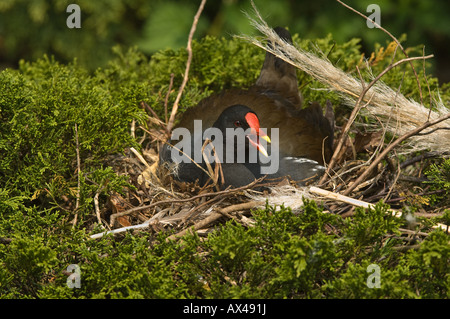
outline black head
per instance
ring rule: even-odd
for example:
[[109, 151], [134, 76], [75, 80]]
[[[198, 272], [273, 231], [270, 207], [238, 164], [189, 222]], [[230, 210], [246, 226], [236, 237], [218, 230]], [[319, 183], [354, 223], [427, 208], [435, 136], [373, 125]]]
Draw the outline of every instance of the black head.
[[[245, 148], [247, 149], [250, 144], [267, 157], [267, 153], [265, 149], [260, 143], [259, 137], [270, 143], [270, 139], [260, 128], [259, 120], [255, 112], [247, 106], [238, 104], [229, 107], [224, 110], [216, 121], [213, 126], [221, 130], [224, 135], [225, 141], [237, 138], [233, 133], [233, 136], [227, 136], [227, 128], [236, 129], [241, 128], [243, 133], [245, 134]], [[237, 146], [238, 142], [233, 145]]]
[[227, 128], [238, 128], [240, 127], [244, 130], [253, 127], [257, 126], [259, 129], [259, 120], [256, 114], [253, 110], [248, 107], [244, 105], [234, 105], [225, 109], [220, 115], [214, 124], [213, 127], [219, 128], [224, 134]]

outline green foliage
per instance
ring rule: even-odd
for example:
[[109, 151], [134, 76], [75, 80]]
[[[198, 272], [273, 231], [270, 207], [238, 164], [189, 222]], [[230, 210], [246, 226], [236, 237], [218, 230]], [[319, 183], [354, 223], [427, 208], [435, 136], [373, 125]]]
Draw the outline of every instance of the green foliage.
[[19, 71], [5, 71], [0, 74], [0, 92], [1, 121], [0, 133], [2, 137], [0, 144], [0, 176], [9, 188], [24, 190], [23, 195], [29, 195], [47, 182], [59, 177], [68, 178], [76, 158], [75, 125], [78, 125], [79, 145], [80, 153], [83, 159], [83, 168], [102, 161], [105, 155], [120, 151], [129, 146], [137, 146], [128, 133], [129, 124], [133, 118], [143, 121], [144, 113], [135, 105], [129, 105], [130, 101], [117, 101], [109, 91], [108, 85], [103, 85], [95, 78], [90, 76], [75, 64], [64, 66], [45, 56], [33, 64], [22, 62]]
[[43, 242], [43, 238], [31, 239], [26, 239], [16, 238], [10, 245], [10, 251], [4, 258], [4, 264], [9, 271], [13, 276], [12, 283], [11, 281], [12, 286], [21, 287], [21, 292], [25, 295], [34, 295], [42, 284], [42, 281], [47, 281], [47, 277], [50, 271], [58, 262], [55, 251], [48, 247]]
[[185, 283], [178, 281], [176, 277], [170, 268], [171, 264], [165, 261], [163, 256], [154, 253], [148, 249], [148, 242], [145, 236], [141, 238], [135, 238], [131, 236], [127, 236], [124, 240], [116, 245], [108, 239], [102, 245], [108, 245], [108, 241], [111, 248], [106, 250], [101, 246], [101, 250], [85, 251], [83, 257], [89, 262], [81, 265], [82, 282], [83, 282], [81, 290], [76, 292], [78, 295], [92, 298], [179, 298], [186, 297], [185, 292], [187, 289]]
[[[129, 44], [137, 42], [139, 27], [151, 11], [152, 7], [148, 1], [139, 0], [125, 1], [120, 0], [106, 1], [99, 1], [79, 0], [75, 2], [67, 0], [38, 0], [34, 1], [12, 0], [0, 3], [0, 13], [2, 17], [0, 24], [0, 31], [6, 50], [0, 46], [0, 55], [4, 55], [7, 61], [16, 62], [21, 58], [32, 60], [38, 59], [44, 54], [51, 54], [66, 62], [77, 58], [83, 66], [91, 70], [104, 65], [112, 56], [110, 48], [118, 42]], [[66, 20], [71, 13], [66, 12], [67, 6], [72, 3], [79, 5], [81, 12], [81, 29], [71, 29], [67, 27]], [[133, 21], [123, 22], [129, 13], [133, 16]]]
[[[171, 73], [174, 73], [174, 92], [181, 82], [187, 58], [185, 49], [160, 51], [149, 59], [135, 49], [125, 50], [115, 46], [115, 58], [91, 74], [75, 61], [66, 65], [46, 56], [34, 62], [21, 62], [18, 70], [5, 70], [0, 75], [0, 295], [4, 298], [343, 298], [423, 298], [448, 297], [448, 235], [438, 231], [429, 236], [417, 251], [399, 252], [393, 248], [399, 245], [398, 230], [403, 222], [386, 214], [387, 206], [380, 203], [372, 210], [358, 209], [353, 217], [343, 220], [337, 216], [324, 213], [314, 202], [306, 201], [302, 214], [293, 214], [289, 208], [266, 207], [253, 213], [256, 224], [249, 228], [232, 221], [220, 227], [205, 239], [194, 235], [186, 235], [180, 242], [166, 241], [167, 234], [138, 233], [116, 238], [87, 239], [95, 219], [93, 198], [98, 194], [100, 205], [104, 206], [110, 194], [133, 187], [127, 177], [118, 175], [107, 158], [125, 152], [128, 147], [141, 147], [129, 134], [131, 120], [145, 126], [147, 116], [138, 103], [145, 101], [162, 117]], [[196, 104], [201, 98], [225, 88], [236, 86], [246, 87], [255, 81], [264, 57], [263, 51], [237, 39], [228, 40], [207, 37], [193, 43], [194, 55], [188, 82], [180, 102], [181, 111]], [[295, 41], [312, 48], [316, 44], [336, 64], [349, 73], [361, 59], [357, 40], [334, 44], [331, 35], [323, 39], [307, 40], [294, 36]], [[307, 101], [316, 97], [322, 102], [328, 98], [339, 101], [334, 93], [317, 94], [318, 83], [299, 73]], [[66, 269], [71, 264], [79, 264], [81, 271], [81, 288], [68, 289]], [[372, 264], [379, 265], [381, 274], [381, 288], [368, 288], [366, 284], [368, 276], [367, 267]], [[441, 164], [428, 175], [435, 176], [436, 185], [445, 179]], [[404, 82], [401, 89], [406, 92], [412, 92], [417, 84]], [[81, 166], [77, 168], [76, 123]], [[172, 92], [169, 97], [169, 106], [173, 103], [176, 94]], [[379, 66], [390, 59], [388, 55], [379, 60]], [[78, 218], [77, 227], [70, 224], [76, 214]], [[444, 90], [442, 95], [445, 99], [449, 92]]]
[[[388, 207], [380, 203], [374, 209], [365, 211], [361, 210], [359, 214], [379, 222], [376, 232], [369, 230], [363, 236], [359, 230], [356, 237], [362, 241], [355, 241], [355, 230], [365, 228], [367, 221], [363, 218], [345, 220], [325, 213], [312, 202], [305, 202], [305, 210], [299, 214], [293, 214], [289, 208], [282, 207], [277, 210], [270, 206], [252, 213], [256, 222], [253, 227], [247, 228], [231, 220], [202, 240], [195, 234], [185, 235], [181, 241], [167, 241], [162, 233], [156, 238], [147, 233], [128, 234], [118, 241], [109, 236], [98, 240], [84, 240], [85, 233], [73, 229], [66, 232], [41, 234], [46, 230], [40, 218], [35, 223], [36, 235], [13, 239], [9, 245], [0, 245], [0, 296], [7, 297], [76, 298], [359, 298], [448, 298], [449, 276], [447, 267], [450, 260], [450, 249], [448, 245], [448, 236], [441, 231], [433, 232], [416, 251], [398, 252], [388, 245], [381, 253], [373, 254], [385, 241], [385, 236], [395, 234], [401, 224], [385, 214]], [[62, 272], [72, 263], [80, 266], [81, 288], [67, 288], [67, 276]], [[367, 284], [371, 273], [367, 267], [373, 264], [380, 267], [380, 288], [369, 288]], [[330, 227], [342, 230], [341, 234], [330, 233], [325, 230]]]
[[[179, 0], [125, 0], [94, 1], [84, 0], [76, 0], [81, 10], [81, 29], [69, 29], [66, 25], [66, 20], [70, 14], [66, 10], [67, 6], [74, 2], [67, 0], [9, 0], [0, 2], [0, 57], [9, 65], [16, 65], [20, 59], [35, 60], [45, 53], [57, 56], [61, 61], [70, 62], [76, 57], [83, 66], [90, 70], [94, 70], [99, 66], [103, 67], [114, 56], [109, 48], [118, 43], [125, 46], [137, 45], [144, 52], [149, 55], [161, 50], [169, 48], [178, 49], [186, 46], [186, 39], [199, 2]], [[384, 43], [388, 37], [380, 30], [367, 28], [365, 20], [338, 3], [325, 0], [308, 1], [270, 0], [259, 0], [254, 3], [270, 26], [288, 26], [292, 33], [298, 33], [304, 38], [318, 38], [332, 32], [339, 43], [355, 37], [362, 39], [363, 51], [372, 52], [376, 43]], [[422, 44], [426, 45], [427, 54], [432, 53], [436, 54], [436, 64], [434, 68], [448, 81], [448, 71], [445, 66], [445, 58], [448, 54], [447, 44], [450, 28], [446, 22], [446, 14], [449, 10], [449, 4], [444, 1], [434, 4], [422, 1], [408, 0], [397, 2], [378, 0], [376, 4], [380, 6], [381, 14], [381, 25], [397, 37], [408, 31], [408, 47]], [[223, 1], [208, 1], [197, 25], [196, 37], [201, 38], [207, 35], [230, 37], [235, 34], [255, 34], [256, 32], [243, 12], [252, 14], [253, 10], [250, 1], [245, 0]], [[372, 1], [366, 0], [348, 3], [357, 10], [368, 15], [367, 8]]]
[[[386, 230], [391, 233], [396, 231], [402, 222], [387, 211], [389, 207], [382, 205], [382, 203], [378, 203], [375, 209], [368, 209], [367, 211], [361, 208], [356, 208], [354, 217], [352, 221], [346, 220], [346, 232], [348, 235], [348, 239], [353, 241], [357, 245], [365, 246], [370, 242], [378, 240], [384, 236]], [[357, 223], [353, 222], [357, 220]]]
[[442, 191], [439, 195], [431, 195], [431, 199], [435, 202], [440, 199], [448, 199], [450, 192], [450, 158], [444, 160], [439, 164], [433, 163], [428, 169], [425, 173], [430, 181], [429, 182], [431, 190], [437, 190]]
[[429, 236], [417, 251], [412, 251], [408, 256], [407, 265], [411, 270], [411, 277], [414, 285], [418, 285], [418, 281], [422, 282], [421, 295], [426, 298], [450, 298], [450, 276], [448, 266], [450, 262], [450, 248], [448, 239], [448, 235], [441, 231], [436, 231]]

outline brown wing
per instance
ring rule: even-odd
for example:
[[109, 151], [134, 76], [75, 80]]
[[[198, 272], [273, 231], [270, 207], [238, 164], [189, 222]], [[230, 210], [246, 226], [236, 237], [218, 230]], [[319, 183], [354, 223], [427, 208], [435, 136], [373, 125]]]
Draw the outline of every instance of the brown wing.
[[[202, 119], [202, 129], [210, 128], [223, 110], [232, 105], [240, 104], [248, 106], [258, 115], [261, 127], [269, 129], [274, 128], [279, 128], [279, 143], [280, 151], [286, 156], [302, 156], [315, 160], [322, 164], [324, 159], [328, 162], [332, 154], [334, 127], [334, 118], [332, 106], [328, 104], [325, 118], [322, 109], [318, 103], [313, 103], [305, 108], [301, 109], [302, 99], [298, 89], [298, 85], [295, 67], [267, 52], [266, 57], [258, 79], [253, 87], [247, 90], [239, 89], [231, 89], [204, 99], [196, 106], [187, 110], [176, 127], [184, 127], [192, 131], [194, 119]], [[276, 32], [288, 42], [292, 42], [289, 32], [282, 28], [275, 28]]]

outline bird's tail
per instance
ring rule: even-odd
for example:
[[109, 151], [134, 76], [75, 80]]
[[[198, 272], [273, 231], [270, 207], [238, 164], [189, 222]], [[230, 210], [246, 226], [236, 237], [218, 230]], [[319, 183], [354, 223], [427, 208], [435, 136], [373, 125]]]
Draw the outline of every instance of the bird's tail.
[[[297, 107], [300, 107], [302, 103], [302, 98], [298, 88], [298, 81], [296, 73], [296, 67], [285, 61], [277, 57], [271, 53], [267, 52], [260, 74], [255, 84], [257, 88], [267, 92], [277, 93], [286, 98]], [[281, 27], [277, 27], [273, 29], [283, 40], [289, 43], [292, 43], [292, 39], [289, 31]], [[269, 47], [273, 47], [274, 43], [268, 43]]]

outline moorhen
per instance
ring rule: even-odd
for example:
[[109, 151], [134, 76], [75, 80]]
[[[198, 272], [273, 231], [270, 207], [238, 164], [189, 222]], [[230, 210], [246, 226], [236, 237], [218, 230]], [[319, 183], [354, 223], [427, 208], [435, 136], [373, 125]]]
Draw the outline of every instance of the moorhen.
[[[220, 185], [223, 189], [229, 186], [236, 187], [244, 186], [262, 176], [258, 156], [258, 151], [265, 156], [268, 156], [266, 149], [261, 143], [261, 138], [270, 144], [270, 139], [265, 132], [260, 129], [258, 117], [251, 109], [243, 105], [233, 105], [224, 110], [212, 126], [216, 131], [210, 129], [191, 132], [184, 130], [180, 133], [185, 133], [180, 142], [173, 145], [165, 144], [160, 153], [160, 160], [180, 181], [193, 182], [198, 181], [201, 186], [208, 181], [206, 160], [201, 152], [206, 137], [210, 137], [214, 150], [210, 147], [202, 152], [208, 156], [208, 161], [214, 170], [217, 162], [213, 155], [215, 151], [221, 166], [224, 180]], [[174, 130], [174, 134], [178, 137], [178, 132]], [[195, 154], [196, 150], [200, 153]]]
[[[277, 172], [270, 172], [269, 177], [289, 176], [295, 180], [300, 182], [310, 177], [321, 175], [324, 170], [323, 164], [331, 158], [333, 148], [334, 126], [334, 114], [331, 104], [327, 103], [325, 117], [320, 105], [315, 102], [311, 103], [306, 108], [302, 108], [302, 98], [299, 91], [295, 67], [267, 52], [260, 74], [254, 85], [248, 89], [230, 89], [204, 99], [196, 106], [186, 110], [176, 128], [185, 128], [190, 132], [194, 132], [194, 120], [202, 120], [202, 126], [207, 128], [219, 125], [217, 121], [230, 106], [239, 105], [248, 112], [256, 113], [261, 128], [266, 128], [270, 130], [277, 127], [279, 134], [277, 144], [268, 145], [268, 150], [271, 155], [279, 155], [278, 162], [279, 166]], [[222, 167], [226, 184], [236, 187], [261, 176], [261, 168], [270, 165], [263, 161], [264, 157], [259, 156], [258, 163], [223, 163]], [[197, 178], [201, 184], [205, 182], [196, 165], [186, 165], [177, 165], [175, 177], [183, 181], [193, 181]], [[292, 43], [290, 33], [284, 28], [278, 27], [274, 29], [285, 41]], [[167, 157], [168, 146], [164, 146], [162, 150], [161, 162], [172, 162]], [[239, 118], [234, 119], [242, 122], [242, 113]], [[231, 127], [225, 125], [222, 129]], [[236, 172], [232, 174], [227, 172]]]

